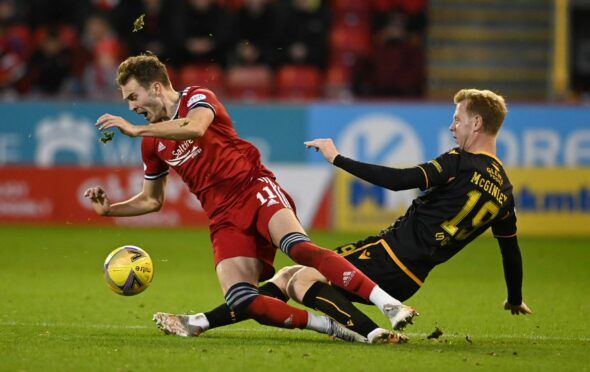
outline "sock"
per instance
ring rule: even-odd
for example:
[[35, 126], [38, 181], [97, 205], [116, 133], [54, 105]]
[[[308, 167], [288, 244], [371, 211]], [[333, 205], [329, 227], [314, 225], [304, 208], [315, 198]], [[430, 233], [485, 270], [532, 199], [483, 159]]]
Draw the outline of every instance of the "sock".
[[309, 238], [305, 235], [300, 233], [289, 233], [282, 238], [280, 244], [280, 249], [296, 262], [303, 265], [316, 268], [321, 273], [332, 283], [368, 301], [371, 292], [376, 285], [375, 283], [349, 262], [341, 256], [332, 251], [320, 247], [311, 242]]
[[[250, 318], [245, 312], [232, 310], [224, 303], [210, 311], [204, 313], [205, 316], [209, 326], [205, 329], [211, 329], [236, 323]], [[260, 294], [276, 298], [284, 302], [287, 302], [289, 298], [283, 294], [281, 290], [272, 282], [267, 282], [267, 283], [259, 287]], [[199, 326], [205, 330], [200, 324], [194, 324]]]
[[278, 286], [271, 282], [268, 282], [263, 285], [259, 287], [259, 290], [260, 294], [275, 298], [286, 303], [289, 299], [289, 297], [284, 294], [283, 293], [279, 288]]
[[315, 282], [308, 290], [305, 294], [302, 301], [305, 306], [321, 311], [353, 331], [367, 337], [370, 332], [379, 326], [359, 310], [345, 297], [337, 290], [333, 287], [325, 283], [319, 282]]
[[247, 319], [246, 317], [241, 316], [238, 321], [237, 312], [233, 311], [224, 303], [215, 308], [210, 311], [203, 313], [208, 321], [209, 325], [208, 329], [215, 328], [231, 324]]
[[398, 305], [402, 303], [391, 296], [384, 291], [378, 286], [375, 286], [371, 292], [368, 300], [374, 304], [382, 311], [384, 306], [389, 304], [394, 305]]
[[262, 324], [285, 328], [305, 328], [308, 321], [308, 312], [288, 305], [280, 300], [260, 294], [257, 286], [247, 282], [239, 282], [230, 287], [225, 294], [226, 302], [230, 309], [247, 314], [251, 318]]
[[307, 327], [309, 312], [291, 306], [281, 301], [274, 298], [262, 295], [258, 295], [250, 304], [246, 310], [250, 317], [254, 319], [261, 324], [284, 328], [298, 328], [303, 329]]
[[308, 322], [306, 328], [307, 329], [326, 334], [328, 334], [330, 327], [329, 319], [324, 316], [319, 316], [315, 314], [308, 313]]
[[193, 326], [197, 326], [201, 328], [204, 331], [210, 329], [210, 323], [208, 319], [204, 313], [198, 313], [200, 314], [189, 315], [189, 318], [188, 323]]

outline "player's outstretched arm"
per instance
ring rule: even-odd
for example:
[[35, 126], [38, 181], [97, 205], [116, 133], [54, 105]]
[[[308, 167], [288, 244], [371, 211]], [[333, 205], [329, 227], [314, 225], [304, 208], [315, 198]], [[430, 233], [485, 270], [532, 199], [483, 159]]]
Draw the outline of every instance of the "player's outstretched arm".
[[373, 184], [379, 186], [395, 191], [412, 189], [427, 186], [424, 171], [418, 167], [404, 169], [394, 168], [366, 163], [347, 158], [339, 154], [332, 140], [333, 139], [316, 139], [304, 142], [304, 145], [308, 148], [313, 148], [321, 152], [324, 157], [327, 161], [357, 177]]
[[328, 138], [326, 139], [316, 139], [309, 141], [304, 142], [304, 145], [308, 148], [313, 148], [317, 151], [320, 151], [326, 160], [330, 163], [334, 163], [334, 160], [339, 153], [338, 152], [334, 144], [332, 139]]
[[97, 214], [102, 216], [107, 215], [109, 210], [110, 210], [111, 204], [106, 193], [103, 188], [99, 186], [95, 186], [87, 189], [84, 193], [83, 196], [89, 199], [93, 208]]
[[109, 114], [105, 114], [100, 117], [95, 124], [99, 130], [104, 130], [112, 128], [118, 128], [124, 134], [131, 137], [155, 137], [164, 139], [179, 140], [184, 140], [202, 137], [209, 126], [213, 122], [214, 116], [213, 111], [208, 108], [202, 107], [197, 107], [189, 112], [185, 118], [171, 120], [159, 122], [154, 125], [133, 125], [121, 117]]
[[503, 259], [504, 274], [508, 292], [508, 298], [504, 303], [504, 310], [510, 310], [513, 315], [524, 314], [531, 314], [532, 312], [522, 300], [522, 282], [523, 278], [522, 259], [516, 236], [504, 237], [497, 237]]
[[520, 305], [514, 305], [510, 304], [507, 300], [504, 303], [504, 309], [506, 310], [510, 310], [513, 315], [526, 314], [532, 314], [532, 312], [527, 305], [523, 302], [522, 301]]
[[136, 216], [160, 210], [164, 202], [166, 182], [166, 177], [162, 177], [155, 180], [144, 180], [143, 189], [141, 192], [128, 200], [119, 203], [111, 204], [106, 193], [102, 187], [98, 186], [87, 189], [84, 193], [84, 197], [88, 198], [97, 214], [104, 216], [124, 217], [129, 216]]

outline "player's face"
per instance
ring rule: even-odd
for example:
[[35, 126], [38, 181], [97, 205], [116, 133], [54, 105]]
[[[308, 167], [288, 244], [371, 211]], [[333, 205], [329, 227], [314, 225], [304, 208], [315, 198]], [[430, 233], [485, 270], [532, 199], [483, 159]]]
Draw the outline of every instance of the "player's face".
[[121, 88], [123, 99], [127, 101], [130, 110], [138, 114], [144, 115], [145, 118], [151, 123], [162, 121], [165, 113], [165, 108], [155, 91], [155, 83], [148, 89], [145, 88], [132, 78], [124, 85]]
[[450, 126], [450, 130], [453, 135], [458, 146], [462, 149], [466, 149], [468, 146], [474, 132], [474, 119], [472, 115], [466, 110], [467, 103], [464, 101], [457, 103], [455, 112], [453, 116], [453, 121]]

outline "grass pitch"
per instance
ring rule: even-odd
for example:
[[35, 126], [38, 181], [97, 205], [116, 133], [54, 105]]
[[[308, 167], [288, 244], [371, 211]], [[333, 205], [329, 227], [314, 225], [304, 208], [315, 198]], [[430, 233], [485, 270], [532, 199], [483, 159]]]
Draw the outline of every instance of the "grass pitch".
[[[164, 337], [150, 321], [155, 311], [194, 312], [208, 310], [224, 301], [213, 271], [212, 256], [207, 231], [187, 230], [0, 226], [0, 371], [69, 370], [134, 371], [145, 370], [240, 371], [263, 370], [299, 371], [468, 370], [588, 370], [590, 339], [590, 298], [588, 294], [590, 251], [590, 239], [520, 238], [525, 274], [524, 299], [534, 312], [532, 316], [513, 316], [500, 308], [506, 293], [499, 251], [493, 238], [480, 238], [449, 262], [434, 270], [423, 288], [408, 303], [417, 307], [421, 315], [407, 331], [411, 343], [403, 345], [362, 345], [329, 340], [326, 336], [307, 331], [275, 329], [249, 321], [210, 331], [197, 338]], [[120, 297], [108, 289], [102, 279], [102, 264], [110, 250], [125, 244], [138, 245], [147, 250], [154, 260], [155, 276], [150, 288], [136, 297]], [[312, 237], [320, 244], [330, 247], [362, 237], [357, 234], [312, 232]], [[374, 307], [361, 307], [385, 328], [389, 323]], [[440, 339], [426, 339], [437, 327], [444, 331]], [[279, 251], [277, 268], [290, 263]]]

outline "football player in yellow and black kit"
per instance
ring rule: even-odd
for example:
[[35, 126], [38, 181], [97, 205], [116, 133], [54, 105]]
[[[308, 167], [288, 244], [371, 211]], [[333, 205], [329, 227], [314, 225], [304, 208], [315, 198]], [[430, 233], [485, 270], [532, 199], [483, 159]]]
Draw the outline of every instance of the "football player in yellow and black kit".
[[[530, 310], [522, 300], [522, 260], [516, 236], [516, 220], [512, 187], [500, 160], [496, 156], [496, 137], [507, 111], [504, 99], [491, 91], [470, 89], [463, 89], [454, 96], [456, 108], [450, 130], [459, 146], [432, 160], [412, 168], [401, 169], [364, 163], [347, 158], [339, 154], [331, 139], [318, 139], [306, 142], [306, 146], [320, 151], [327, 161], [365, 181], [394, 191], [420, 188], [426, 193], [415, 199], [405, 214], [389, 227], [378, 234], [355, 243], [338, 247], [337, 251], [396, 299], [403, 301], [412, 296], [423, 284], [429, 273], [435, 266], [448, 260], [474, 239], [490, 227], [500, 246], [508, 295], [504, 308], [515, 314], [530, 314]], [[345, 291], [328, 284], [326, 279], [316, 269], [297, 266], [281, 270], [275, 278], [261, 288], [285, 300], [289, 297], [307, 306], [324, 312], [370, 341], [381, 329], [349, 302], [367, 302]], [[192, 315], [191, 319], [197, 335], [208, 329], [227, 324], [242, 318], [238, 314], [224, 313], [223, 305], [210, 312]]]

